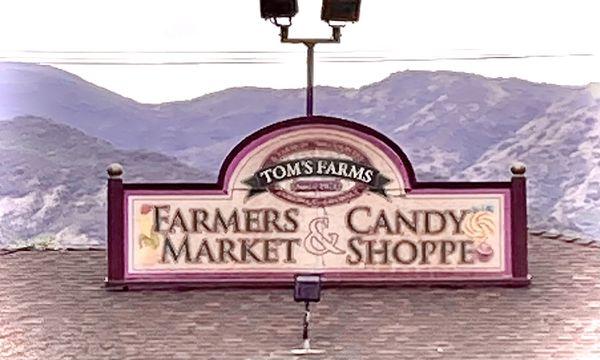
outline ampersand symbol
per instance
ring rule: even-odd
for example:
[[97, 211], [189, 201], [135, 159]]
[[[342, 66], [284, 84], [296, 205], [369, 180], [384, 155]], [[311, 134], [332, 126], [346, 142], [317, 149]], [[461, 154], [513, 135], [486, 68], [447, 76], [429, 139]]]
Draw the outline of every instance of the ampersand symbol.
[[336, 246], [339, 236], [337, 233], [330, 233], [326, 234], [322, 232], [329, 227], [329, 219], [326, 217], [319, 217], [312, 220], [309, 225], [309, 235], [303, 240], [303, 245], [307, 252], [319, 256], [330, 252], [336, 254], [343, 254], [344, 251]]

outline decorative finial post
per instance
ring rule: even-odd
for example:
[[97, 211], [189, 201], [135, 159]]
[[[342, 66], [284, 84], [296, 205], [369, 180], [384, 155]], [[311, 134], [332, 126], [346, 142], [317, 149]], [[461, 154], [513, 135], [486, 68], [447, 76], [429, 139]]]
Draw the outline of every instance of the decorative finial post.
[[513, 246], [511, 250], [513, 261], [513, 276], [528, 282], [531, 280], [530, 274], [528, 272], [528, 264], [527, 259], [528, 255], [527, 242], [528, 235], [527, 214], [526, 183], [526, 167], [524, 163], [520, 162], [516, 162], [511, 166], [510, 170], [512, 174], [511, 183], [511, 209], [513, 225], [512, 230]]
[[123, 259], [124, 237], [123, 203], [124, 195], [122, 175], [123, 175], [123, 166], [117, 163], [113, 163], [108, 166], [106, 170], [108, 175], [107, 194], [107, 240], [108, 262], [108, 269], [107, 286], [110, 284], [118, 284], [124, 280], [124, 264], [118, 259]]
[[117, 163], [113, 163], [108, 166], [106, 170], [108, 174], [110, 179], [119, 179], [122, 177], [123, 173], [123, 168], [121, 164]]
[[517, 162], [513, 164], [510, 169], [513, 176], [518, 177], [523, 177], [525, 176], [526, 168], [525, 164], [521, 162]]

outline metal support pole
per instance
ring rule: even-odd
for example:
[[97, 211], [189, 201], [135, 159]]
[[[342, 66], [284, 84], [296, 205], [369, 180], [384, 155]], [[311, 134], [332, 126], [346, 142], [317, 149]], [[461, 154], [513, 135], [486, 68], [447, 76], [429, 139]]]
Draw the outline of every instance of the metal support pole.
[[307, 47], [307, 76], [306, 105], [306, 116], [313, 116], [313, 92], [314, 70], [314, 49], [315, 43], [309, 42], [304, 43]]
[[314, 104], [314, 96], [313, 92], [314, 88], [314, 48], [317, 43], [339, 43], [341, 39], [341, 33], [340, 26], [331, 26], [332, 30], [331, 38], [326, 39], [314, 38], [292, 39], [288, 38], [289, 32], [289, 25], [279, 25], [280, 29], [280, 37], [282, 43], [296, 43], [294, 44], [303, 43], [307, 48], [307, 78], [306, 101], [306, 114], [308, 117], [313, 116]]
[[309, 303], [307, 300], [305, 303], [305, 311], [303, 319], [303, 332], [302, 337], [303, 339], [301, 348], [291, 350], [292, 354], [300, 355], [315, 354], [321, 354], [325, 353], [325, 350], [319, 349], [314, 349], [310, 347], [309, 329], [310, 319], [310, 314]]
[[305, 311], [303, 323], [303, 348], [307, 349], [310, 348], [310, 344], [309, 339], [308, 332], [310, 317], [309, 302], [305, 302]]

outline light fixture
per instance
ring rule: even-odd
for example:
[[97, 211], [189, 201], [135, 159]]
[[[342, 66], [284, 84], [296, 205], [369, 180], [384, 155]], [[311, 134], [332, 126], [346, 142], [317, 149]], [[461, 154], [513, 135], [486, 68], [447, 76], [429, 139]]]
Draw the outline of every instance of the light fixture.
[[294, 276], [294, 300], [297, 302], [305, 302], [305, 312], [303, 320], [303, 340], [301, 348], [291, 350], [291, 353], [296, 355], [321, 354], [325, 352], [324, 350], [310, 348], [309, 332], [310, 312], [309, 306], [310, 302], [320, 302], [321, 286], [321, 276], [319, 275], [307, 274], [309, 275], [299, 274]]
[[321, 284], [320, 275], [296, 275], [295, 278], [294, 296], [294, 300], [298, 302], [319, 302], [320, 300]]
[[329, 22], [332, 21], [353, 22], [357, 22], [359, 18], [360, 8], [360, 0], [323, 0], [321, 16], [321, 20]]
[[360, 0], [323, 0], [321, 19], [326, 20], [331, 28], [331, 38], [288, 38], [290, 26], [291, 28], [292, 18], [298, 13], [298, 7], [297, 0], [260, 0], [261, 17], [267, 19], [280, 28], [280, 38], [282, 43], [303, 44], [307, 47], [307, 75], [306, 98], [306, 114], [308, 117], [313, 116], [314, 51], [315, 44], [340, 43], [341, 35], [341, 28], [345, 25], [334, 22], [357, 22], [359, 17]]
[[291, 18], [295, 16], [298, 11], [298, 7], [297, 0], [261, 0], [260, 5], [261, 17], [264, 19]]

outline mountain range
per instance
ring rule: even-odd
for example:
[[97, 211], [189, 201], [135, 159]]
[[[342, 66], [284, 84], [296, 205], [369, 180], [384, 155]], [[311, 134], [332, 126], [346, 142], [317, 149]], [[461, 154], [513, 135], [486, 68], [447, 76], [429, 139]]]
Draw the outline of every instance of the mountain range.
[[9, 121], [0, 121], [0, 242], [0, 246], [22, 246], [34, 243], [43, 243], [47, 246], [63, 247], [104, 246], [106, 223], [106, 166], [113, 162], [123, 163], [127, 179], [133, 181], [174, 181], [178, 180], [197, 181], [208, 180], [211, 175], [181, 163], [175, 159], [161, 154], [140, 150], [120, 150], [105, 141], [87, 135], [77, 129], [42, 118], [32, 117], [18, 117]]
[[[74, 199], [56, 199], [55, 218], [42, 217], [35, 225], [22, 227], [0, 225], [0, 244], [12, 244], [18, 239], [26, 241], [42, 234], [57, 234], [71, 229], [84, 242], [103, 244], [103, 224], [92, 226], [104, 222], [103, 172], [108, 162], [125, 161], [126, 180], [198, 181], [213, 180], [226, 153], [245, 136], [268, 124], [304, 114], [304, 93], [302, 89], [279, 90], [250, 87], [233, 88], [190, 100], [160, 104], [142, 104], [94, 85], [72, 74], [49, 66], [0, 62], [0, 120], [0, 143], [3, 177], [11, 180], [0, 185], [0, 220], [8, 225], [18, 221], [17, 213], [28, 206], [18, 202], [28, 195], [40, 203], [63, 187], [86, 195], [78, 201], [89, 206], [89, 216], [78, 215], [80, 210], [69, 205]], [[315, 89], [315, 113], [345, 118], [369, 125], [396, 141], [408, 155], [420, 180], [508, 180], [510, 163], [521, 161], [528, 164], [529, 227], [570, 233], [587, 238], [600, 239], [600, 143], [600, 85], [572, 87], [533, 83], [517, 79], [493, 79], [471, 74], [448, 72], [403, 71], [393, 74], [381, 81], [358, 89], [319, 87]], [[24, 142], [15, 140], [31, 131], [37, 136]], [[76, 151], [65, 144], [65, 135], [77, 144]], [[29, 206], [27, 214], [32, 216], [43, 210]], [[18, 174], [13, 167], [16, 163], [23, 167]]]

